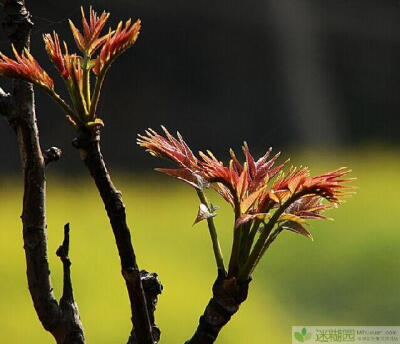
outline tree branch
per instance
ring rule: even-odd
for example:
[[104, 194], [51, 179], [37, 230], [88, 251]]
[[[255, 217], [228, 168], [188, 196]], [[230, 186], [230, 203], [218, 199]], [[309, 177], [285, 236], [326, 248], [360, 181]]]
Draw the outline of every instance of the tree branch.
[[107, 169], [100, 148], [100, 132], [93, 133], [92, 131], [82, 129], [79, 133], [79, 135], [73, 142], [74, 147], [79, 149], [81, 158], [88, 169], [96, 185], [105, 206], [106, 211], [110, 221], [121, 261], [122, 274], [125, 280], [130, 301], [133, 327], [139, 344], [153, 344], [152, 328], [147, 308], [147, 304], [138, 267], [129, 229], [126, 220], [125, 206], [123, 202], [121, 193], [116, 189], [111, 180], [110, 175]]
[[[68, 341], [69, 335], [66, 319], [66, 315], [55, 299], [51, 282], [47, 251], [46, 206], [45, 202], [46, 194], [45, 161], [40, 147], [38, 130], [36, 120], [33, 85], [24, 81], [13, 80], [11, 95], [1, 90], [0, 95], [0, 111], [8, 120], [16, 134], [23, 167], [24, 183], [23, 209], [22, 214], [24, 248], [26, 260], [28, 286], [36, 312], [44, 328], [51, 333], [59, 344], [83, 344], [83, 341]], [[4, 4], [4, 15], [3, 27], [9, 39], [18, 51], [30, 46], [30, 34], [33, 24], [29, 13], [26, 8], [23, 0], [6, 0]], [[76, 310], [74, 316], [80, 318]]]
[[[44, 163], [39, 144], [38, 130], [36, 124], [33, 89], [32, 85], [23, 81], [13, 80], [13, 87], [12, 96], [3, 92], [2, 103], [2, 111], [9, 121], [17, 136], [24, 173], [24, 194], [22, 215], [24, 246], [26, 258], [28, 283], [35, 309], [44, 328], [53, 333], [57, 332], [61, 317], [56, 300], [53, 295], [49, 272], [49, 267], [47, 257], [47, 238], [45, 218], [45, 180]], [[33, 25], [29, 15], [22, 1], [6, 1], [4, 5], [5, 16], [3, 26], [10, 40], [20, 52], [25, 47], [29, 47], [29, 41], [30, 31]]]
[[191, 339], [185, 342], [185, 344], [210, 344], [215, 342], [220, 331], [229, 321], [234, 314], [238, 311], [240, 306], [247, 298], [250, 279], [244, 282], [240, 282], [234, 277], [227, 277], [220, 270], [218, 276], [212, 288], [213, 296], [210, 300], [203, 314], [200, 318], [198, 326], [195, 333]]
[[[140, 270], [140, 274], [144, 291], [146, 298], [147, 307], [150, 320], [152, 327], [153, 338], [156, 343], [158, 343], [160, 339], [161, 334], [160, 330], [155, 323], [155, 312], [158, 299], [158, 295], [162, 294], [163, 287], [156, 273], [150, 273], [144, 270]], [[139, 344], [138, 340], [134, 331], [132, 331], [127, 344]]]

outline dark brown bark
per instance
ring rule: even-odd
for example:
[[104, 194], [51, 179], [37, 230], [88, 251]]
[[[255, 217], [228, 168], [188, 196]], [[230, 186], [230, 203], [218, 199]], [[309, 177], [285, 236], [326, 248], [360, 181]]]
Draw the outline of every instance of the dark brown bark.
[[63, 265], [63, 274], [64, 278], [63, 283], [63, 293], [60, 302], [60, 308], [64, 315], [64, 325], [66, 329], [66, 335], [63, 343], [78, 344], [85, 342], [82, 326], [79, 316], [79, 312], [78, 307], [74, 299], [71, 276], [71, 262], [69, 258], [69, 241], [70, 229], [68, 222], [64, 227], [64, 239], [62, 244], [58, 249], [56, 253], [61, 260]]
[[[144, 270], [140, 270], [140, 274], [144, 291], [146, 297], [146, 301], [152, 329], [153, 338], [156, 343], [158, 343], [160, 339], [161, 334], [160, 330], [155, 323], [155, 312], [158, 299], [158, 295], [162, 294], [163, 287], [156, 273], [150, 273]], [[132, 331], [127, 344], [139, 344], [138, 340], [134, 331]]]
[[[16, 134], [23, 167], [24, 183], [23, 211], [21, 217], [23, 225], [23, 236], [27, 270], [27, 277], [29, 289], [36, 312], [44, 328], [51, 333], [59, 344], [83, 344], [83, 332], [79, 322], [79, 329], [82, 340], [68, 340], [70, 334], [68, 330], [67, 323], [75, 322], [79, 317], [77, 310], [71, 313], [66, 313], [63, 308], [59, 306], [53, 294], [47, 255], [46, 196], [45, 161], [40, 147], [38, 130], [36, 121], [33, 86], [27, 82], [14, 80], [11, 95], [1, 91], [0, 111], [8, 120]], [[29, 47], [31, 29], [33, 25], [30, 19], [30, 15], [25, 6], [24, 1], [8, 0], [4, 4], [4, 18], [3, 27], [9, 39], [18, 51]]]
[[61, 157], [62, 151], [57, 147], [50, 147], [50, 148], [42, 152], [43, 154], [45, 165], [47, 165], [52, 162], [54, 161], [58, 161]]
[[122, 274], [125, 280], [130, 301], [133, 327], [138, 343], [143, 344], [153, 344], [152, 328], [147, 308], [147, 304], [138, 267], [129, 229], [126, 220], [125, 206], [123, 202], [121, 192], [116, 189], [111, 180], [110, 175], [107, 169], [100, 148], [100, 133], [87, 130], [81, 130], [78, 137], [73, 142], [74, 146], [79, 149], [81, 158], [88, 169], [96, 185], [102, 199], [111, 224], [121, 262]]
[[202, 316], [200, 317], [199, 324], [193, 337], [184, 344], [210, 344], [215, 342], [221, 329], [226, 325], [234, 314], [238, 311], [241, 304], [247, 299], [249, 284], [250, 280], [242, 283], [238, 282], [235, 277], [226, 277], [225, 273], [220, 272], [212, 288], [213, 296], [210, 300]]

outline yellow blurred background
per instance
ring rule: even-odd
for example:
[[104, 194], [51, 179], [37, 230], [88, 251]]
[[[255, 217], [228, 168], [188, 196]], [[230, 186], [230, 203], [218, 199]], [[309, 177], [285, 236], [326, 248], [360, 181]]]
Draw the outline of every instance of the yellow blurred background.
[[[305, 152], [292, 155], [292, 162], [308, 165], [314, 174], [341, 166], [351, 167], [359, 189], [356, 195], [337, 209], [329, 211], [328, 216], [334, 217], [335, 221], [310, 221], [310, 228], [315, 242], [285, 231], [270, 248], [255, 272], [248, 299], [231, 321], [223, 330], [217, 342], [221, 344], [250, 343], [291, 343], [291, 325], [397, 325], [400, 318], [400, 301], [398, 294], [400, 283], [400, 207], [399, 151], [365, 148], [364, 150], [335, 152]], [[209, 298], [216, 271], [206, 224], [202, 223], [192, 227], [198, 204], [194, 191], [186, 185], [150, 171], [145, 175], [127, 175], [112, 171], [117, 187], [122, 191], [141, 268], [157, 272], [164, 286], [156, 312], [157, 322], [162, 331], [161, 344], [182, 343], [191, 336]], [[66, 179], [50, 174], [48, 178], [48, 219], [49, 255], [55, 294], [60, 297], [63, 268], [54, 253], [62, 240], [64, 222], [71, 222], [71, 253], [74, 288], [89, 344], [125, 343], [130, 330], [129, 304], [120, 274], [119, 261], [113, 237], [102, 204], [90, 179], [84, 176]], [[2, 298], [0, 305], [0, 343], [52, 343], [52, 338], [42, 329], [32, 306], [26, 283], [20, 219], [22, 190], [20, 178], [2, 175], [0, 179], [0, 294]], [[221, 206], [216, 221], [225, 256], [229, 252], [232, 236], [232, 214], [227, 205], [210, 191], [214, 203]]]

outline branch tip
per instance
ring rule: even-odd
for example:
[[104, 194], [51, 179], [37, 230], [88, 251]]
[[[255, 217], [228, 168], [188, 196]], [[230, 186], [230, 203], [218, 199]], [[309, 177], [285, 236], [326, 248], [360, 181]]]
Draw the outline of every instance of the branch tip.
[[68, 223], [67, 222], [64, 226], [64, 239], [62, 245], [60, 246], [59, 247], [56, 252], [56, 255], [62, 259], [68, 259], [69, 249], [69, 242], [70, 224]]

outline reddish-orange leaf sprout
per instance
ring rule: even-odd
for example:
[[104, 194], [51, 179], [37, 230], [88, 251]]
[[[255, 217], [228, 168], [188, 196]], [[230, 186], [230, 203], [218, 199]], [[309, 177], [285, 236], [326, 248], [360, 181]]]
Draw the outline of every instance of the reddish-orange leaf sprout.
[[59, 38], [56, 32], [54, 31], [52, 36], [48, 34], [43, 35], [43, 39], [45, 44], [45, 48], [48, 55], [51, 60], [64, 79], [68, 79], [70, 75], [69, 71], [66, 66], [64, 54], [63, 56], [60, 45]]
[[99, 54], [95, 60], [95, 64], [93, 68], [94, 73], [98, 75], [104, 70], [106, 70], [111, 63], [121, 54], [133, 45], [136, 41], [138, 37], [140, 30], [142, 21], [138, 20], [134, 23], [129, 19], [124, 26], [122, 22], [119, 23], [116, 30], [112, 33], [107, 36], [103, 46], [102, 47]]
[[311, 178], [308, 168], [292, 168], [286, 175], [282, 170], [285, 163], [274, 166], [279, 154], [270, 158], [271, 148], [257, 161], [251, 153], [246, 142], [242, 148], [246, 160], [241, 164], [231, 149], [231, 159], [227, 167], [209, 151], [205, 154], [199, 151], [200, 159], [194, 155], [180, 134], [175, 138], [163, 127], [165, 138], [149, 128], [144, 135], [139, 135], [138, 144], [146, 149], [151, 155], [167, 159], [176, 164], [179, 168], [157, 170], [184, 181], [195, 187], [201, 203], [195, 222], [207, 220], [218, 270], [226, 271], [213, 218], [217, 209], [208, 202], [203, 189], [211, 184], [223, 198], [233, 206], [235, 218], [234, 233], [228, 275], [236, 276], [240, 280], [247, 280], [265, 252], [278, 235], [285, 229], [312, 239], [312, 235], [304, 226], [306, 219], [327, 219], [322, 213], [329, 208], [336, 206], [350, 187], [343, 184], [354, 179], [345, 177], [350, 171], [343, 167]]
[[314, 194], [319, 195], [324, 198], [331, 202], [335, 203], [339, 203], [341, 198], [350, 194], [349, 189], [355, 189], [353, 187], [342, 184], [355, 180], [355, 178], [342, 178], [345, 176], [351, 172], [351, 171], [343, 167], [336, 170], [319, 175], [314, 177], [310, 177], [306, 178], [304, 182], [301, 186], [301, 192], [308, 194]]
[[[255, 161], [246, 142], [242, 147], [245, 158], [245, 163], [240, 163], [232, 150], [230, 151], [231, 159], [227, 167], [208, 150], [206, 154], [199, 152], [201, 160], [194, 155], [179, 133], [177, 140], [163, 127], [166, 137], [161, 136], [151, 129], [147, 130], [145, 135], [139, 135], [138, 144], [146, 149], [154, 156], [166, 158], [178, 165], [179, 169], [157, 169], [157, 170], [190, 183], [197, 188], [212, 183], [221, 196], [234, 207], [237, 218], [237, 225], [241, 225], [250, 221], [268, 219], [272, 210], [282, 207], [282, 214], [280, 219], [293, 221], [306, 218], [323, 218], [320, 213], [330, 207], [321, 203], [324, 198], [333, 204], [339, 203], [341, 197], [346, 195], [345, 189], [352, 188], [343, 184], [350, 181], [354, 178], [344, 178], [350, 171], [345, 168], [341, 168], [312, 178], [308, 168], [292, 168], [286, 176], [282, 171], [285, 163], [274, 166], [279, 154], [269, 158], [271, 148], [259, 159]], [[197, 183], [200, 178], [204, 182], [201, 184]], [[275, 182], [270, 181], [276, 177]]]
[[308, 195], [310, 196], [305, 196], [297, 200], [290, 205], [288, 207], [285, 212], [291, 214], [295, 215], [303, 219], [327, 219], [322, 213], [326, 210], [335, 206], [335, 203], [323, 203], [322, 197], [313, 195]]
[[200, 173], [200, 168], [198, 160], [193, 153], [184, 140], [182, 136], [178, 133], [178, 139], [174, 138], [165, 127], [162, 127], [166, 137], [161, 136], [158, 133], [151, 129], [146, 130], [146, 135], [138, 135], [137, 143], [142, 147], [144, 147], [151, 155], [167, 159], [178, 165], [179, 169], [155, 169], [158, 171], [184, 181], [197, 188], [203, 188], [204, 182]]
[[[97, 108], [103, 83], [108, 69], [115, 59], [135, 43], [138, 36], [141, 24], [139, 20], [132, 24], [131, 20], [126, 21], [124, 26], [121, 21], [115, 31], [109, 30], [107, 34], [101, 35], [110, 14], [104, 12], [99, 16], [90, 6], [88, 20], [82, 7], [82, 31], [78, 30], [71, 20], [70, 27], [78, 49], [82, 52], [82, 56], [69, 53], [66, 43], [64, 41], [64, 52], [62, 51], [59, 37], [57, 33], [43, 35], [44, 42], [46, 51], [50, 59], [64, 80], [72, 103], [70, 106], [54, 89], [54, 82], [26, 49], [20, 54], [13, 48], [15, 59], [9, 58], [0, 52], [0, 75], [15, 78], [23, 79], [41, 86], [64, 110], [67, 120], [77, 129], [84, 128], [96, 130], [104, 124], [98, 117]], [[93, 72], [96, 76], [93, 88], [91, 84]], [[98, 51], [98, 55], [94, 57], [91, 56]]]
[[69, 75], [74, 84], [74, 86], [76, 90], [81, 92], [83, 88], [83, 72], [81, 62], [81, 57], [76, 55], [77, 54], [69, 54], [67, 51], [65, 55], [64, 54], [65, 65]]
[[207, 155], [201, 152], [199, 153], [202, 159], [202, 167], [205, 175], [208, 181], [217, 183], [216, 188], [223, 198], [233, 205], [240, 206], [242, 212], [246, 212], [256, 201], [259, 196], [265, 191], [265, 186], [283, 167], [285, 163], [275, 167], [274, 164], [280, 154], [278, 153], [270, 159], [268, 159], [271, 152], [271, 148], [261, 158], [256, 161], [250, 152], [246, 141], [242, 147], [246, 160], [242, 165], [238, 160], [233, 150], [230, 150], [231, 159], [229, 163], [229, 167], [224, 166], [222, 162], [217, 160], [209, 150]]
[[79, 31], [71, 20], [69, 20], [70, 27], [73, 34], [74, 39], [78, 48], [81, 52], [90, 56], [105, 42], [109, 35], [109, 34], [100, 37], [101, 32], [103, 29], [109, 17], [110, 13], [103, 12], [99, 17], [90, 5], [89, 14], [89, 24], [86, 18], [84, 11], [82, 6], [81, 8], [82, 20], [83, 34]]
[[0, 52], [0, 75], [9, 77], [14, 78], [26, 80], [46, 89], [52, 90], [54, 87], [54, 82], [33, 57], [27, 49], [23, 50], [22, 54], [19, 54], [14, 47], [12, 47], [15, 58], [16, 59], [12, 59]]

